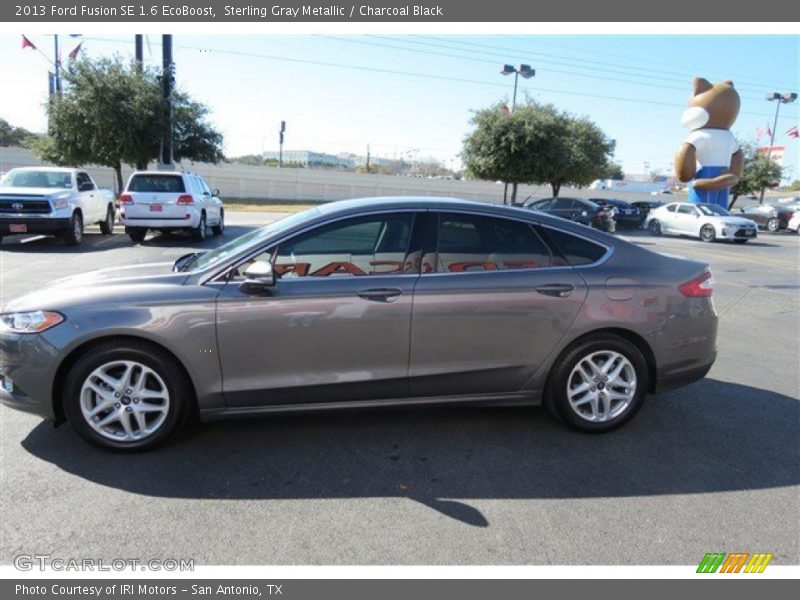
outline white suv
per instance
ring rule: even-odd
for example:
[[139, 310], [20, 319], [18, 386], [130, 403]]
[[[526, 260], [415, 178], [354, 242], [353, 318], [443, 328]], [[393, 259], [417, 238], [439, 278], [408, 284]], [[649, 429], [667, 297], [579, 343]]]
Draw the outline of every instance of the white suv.
[[128, 181], [125, 191], [120, 197], [120, 220], [131, 240], [137, 243], [143, 241], [148, 229], [153, 229], [163, 232], [178, 230], [190, 231], [195, 241], [204, 241], [209, 225], [215, 235], [221, 235], [224, 230], [224, 209], [217, 190], [212, 191], [202, 178], [192, 173], [167, 171], [137, 171], [132, 174]]

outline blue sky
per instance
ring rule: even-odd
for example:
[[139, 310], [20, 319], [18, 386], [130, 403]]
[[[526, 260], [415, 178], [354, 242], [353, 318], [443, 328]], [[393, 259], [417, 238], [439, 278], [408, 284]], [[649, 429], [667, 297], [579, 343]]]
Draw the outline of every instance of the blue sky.
[[[530, 63], [536, 70], [535, 78], [520, 82], [520, 94], [593, 119], [617, 144], [616, 156], [628, 173], [641, 173], [645, 167], [669, 171], [674, 151], [687, 133], [678, 125], [695, 74], [713, 81], [732, 78], [742, 97], [742, 111], [733, 130], [741, 140], [754, 140], [755, 130], [771, 125], [776, 105], [763, 99], [766, 92], [800, 91], [800, 36], [598, 36], [576, 35], [532, 36], [459, 36], [437, 35], [401, 36], [326, 36], [175, 36], [174, 51], [179, 85], [212, 108], [212, 120], [225, 134], [228, 156], [276, 150], [279, 121], [287, 120], [286, 148], [365, 154], [367, 143], [375, 156], [433, 156], [450, 166], [458, 166], [461, 143], [469, 129], [470, 111], [510, 97], [514, 80], [498, 74], [501, 63]], [[0, 35], [0, 79], [12, 93], [0, 99], [0, 116], [17, 125], [43, 132], [46, 122], [42, 105], [47, 96], [46, 61], [38, 52], [21, 49], [19, 35]], [[800, 102], [782, 106], [775, 145], [787, 145], [786, 169], [790, 178], [800, 178], [800, 143], [784, 134], [799, 121]], [[85, 36], [83, 50], [90, 56], [118, 54], [133, 56], [133, 36], [104, 36], [98, 33]], [[145, 61], [160, 64], [160, 36], [150, 36]], [[30, 39], [52, 57], [52, 37], [32, 34]], [[65, 56], [78, 40], [62, 37]]]

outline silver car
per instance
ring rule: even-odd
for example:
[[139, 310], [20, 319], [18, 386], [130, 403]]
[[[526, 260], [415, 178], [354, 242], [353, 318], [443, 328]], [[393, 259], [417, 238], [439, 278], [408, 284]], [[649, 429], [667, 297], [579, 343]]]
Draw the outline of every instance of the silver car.
[[437, 404], [545, 404], [560, 420], [581, 431], [607, 432], [632, 418], [648, 394], [701, 379], [714, 362], [717, 317], [712, 300], [713, 279], [706, 264], [668, 257], [571, 222], [523, 209], [460, 200], [425, 198], [374, 198], [332, 203], [297, 214], [248, 233], [213, 250], [181, 257], [177, 262], [113, 268], [65, 279], [8, 304], [0, 319], [0, 399], [4, 404], [61, 422], [67, 420], [86, 441], [123, 451], [153, 447], [171, 437], [190, 416], [202, 419], [324, 409]]

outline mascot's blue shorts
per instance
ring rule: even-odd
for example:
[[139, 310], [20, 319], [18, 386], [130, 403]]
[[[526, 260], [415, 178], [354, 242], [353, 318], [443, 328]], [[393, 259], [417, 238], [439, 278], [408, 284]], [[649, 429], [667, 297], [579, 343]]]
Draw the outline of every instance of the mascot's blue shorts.
[[[725, 188], [714, 190], [695, 190], [691, 181], [688, 188], [689, 201], [696, 203], [706, 203], [715, 204], [727, 209], [728, 205], [729, 188]], [[729, 168], [720, 166], [704, 166], [696, 172], [695, 179], [716, 177]]]

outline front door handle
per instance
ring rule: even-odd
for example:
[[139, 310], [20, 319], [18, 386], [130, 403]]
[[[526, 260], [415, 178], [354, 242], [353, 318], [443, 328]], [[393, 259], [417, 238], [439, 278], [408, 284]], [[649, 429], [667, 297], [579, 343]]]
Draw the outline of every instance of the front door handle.
[[358, 291], [357, 294], [361, 298], [374, 301], [387, 302], [391, 302], [403, 293], [401, 289], [395, 288], [373, 288]]
[[544, 295], [563, 298], [568, 297], [575, 290], [575, 286], [571, 284], [555, 283], [551, 284], [544, 284], [535, 288], [536, 292]]

